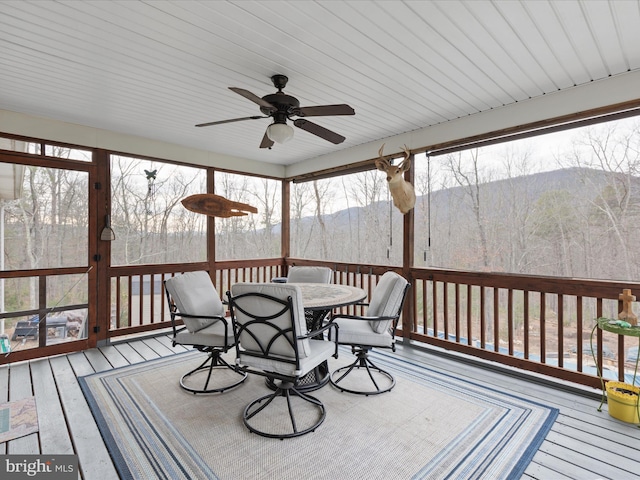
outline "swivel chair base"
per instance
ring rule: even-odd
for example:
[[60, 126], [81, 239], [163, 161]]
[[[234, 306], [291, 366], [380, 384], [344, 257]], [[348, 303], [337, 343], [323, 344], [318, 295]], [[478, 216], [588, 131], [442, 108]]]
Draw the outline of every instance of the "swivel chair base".
[[[263, 396], [253, 401], [243, 411], [243, 422], [250, 432], [266, 437], [283, 439], [297, 437], [312, 432], [324, 422], [326, 415], [325, 407], [322, 402], [316, 398], [305, 394], [297, 390], [291, 382], [281, 381], [274, 392]], [[282, 423], [282, 431], [278, 432], [272, 431], [267, 431], [267, 426], [274, 424], [275, 415], [273, 409], [283, 405], [277, 405], [273, 402], [286, 403], [286, 415], [285, 408], [280, 409], [284, 421], [287, 415], [291, 426], [285, 427]], [[311, 406], [311, 410], [298, 416], [306, 420], [305, 425], [299, 426], [295, 415], [293, 402], [297, 399], [304, 401], [300, 409]], [[283, 401], [278, 402], [278, 397], [282, 397]], [[266, 409], [271, 405], [272, 409]], [[311, 412], [315, 409], [315, 414]]]
[[[365, 396], [381, 394], [390, 391], [395, 385], [395, 378], [388, 372], [380, 368], [371, 361], [368, 356], [368, 349], [354, 349], [357, 359], [351, 364], [334, 370], [330, 375], [330, 383], [341, 391]], [[353, 380], [350, 385], [347, 379], [344, 384], [339, 384], [352, 373], [355, 376], [366, 371], [368, 378], [375, 388], [374, 390], [363, 390], [355, 388]], [[360, 378], [356, 385], [361, 385], [364, 381]], [[365, 377], [362, 373], [361, 377]]]
[[[197, 367], [183, 375], [180, 380], [180, 387], [186, 391], [196, 394], [217, 393], [221, 393], [236, 387], [243, 383], [247, 377], [247, 373], [239, 372], [235, 367], [228, 364], [220, 355], [221, 351], [206, 349], [198, 349], [209, 353], [207, 359]], [[215, 370], [226, 370], [227, 368], [239, 377], [231, 383], [221, 386], [210, 386], [212, 376], [215, 380], [216, 375], [212, 375]], [[197, 388], [193, 386], [194, 380], [197, 376], [206, 376], [203, 387]], [[191, 378], [191, 382], [187, 380]]]

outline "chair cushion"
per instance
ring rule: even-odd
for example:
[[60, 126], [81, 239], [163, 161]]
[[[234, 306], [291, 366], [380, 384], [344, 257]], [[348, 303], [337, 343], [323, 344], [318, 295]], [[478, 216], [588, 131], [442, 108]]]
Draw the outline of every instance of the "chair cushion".
[[[285, 301], [291, 295], [293, 306], [296, 332], [298, 336], [306, 335], [308, 331], [306, 324], [300, 288], [294, 285], [273, 283], [237, 283], [232, 286], [231, 291], [233, 297], [248, 293], [262, 293]], [[283, 306], [259, 297], [247, 297], [238, 300], [238, 305], [250, 312], [254, 312], [263, 316], [277, 313]], [[294, 358], [294, 352], [289, 343], [283, 339], [273, 345], [270, 351], [274, 354], [289, 358]], [[298, 341], [299, 358], [305, 358], [311, 354], [308, 338]], [[258, 349], [257, 343], [246, 335], [240, 337], [240, 343], [243, 349], [251, 350]], [[284, 328], [288, 328], [290, 324], [289, 316], [291, 312], [287, 311], [282, 317], [271, 321]], [[238, 322], [241, 324], [250, 319], [236, 308], [234, 314]], [[265, 326], [262, 330], [267, 337], [273, 335], [273, 329]]]
[[371, 324], [377, 322], [344, 318], [337, 316], [334, 321], [338, 324], [338, 338], [340, 344], [361, 345], [376, 347], [385, 347], [390, 348], [393, 343], [393, 339], [388, 330], [378, 333], [374, 331]]
[[[378, 316], [393, 316], [397, 315], [404, 297], [405, 286], [409, 283], [403, 277], [394, 272], [388, 271], [381, 277], [374, 290], [367, 311], [367, 316], [373, 317]], [[382, 333], [388, 330], [393, 320], [383, 320], [381, 321], [371, 321], [371, 327], [377, 333]], [[342, 343], [341, 332], [340, 333], [340, 343]]]
[[175, 342], [182, 345], [193, 345], [215, 347], [220, 347], [233, 346], [234, 342], [232, 326], [229, 323], [227, 330], [227, 337], [225, 342], [225, 320], [220, 320], [212, 324], [193, 333], [187, 330], [183, 330], [178, 333], [174, 339]]
[[[194, 272], [189, 272], [170, 278], [165, 281], [165, 287], [171, 296], [179, 312], [191, 315], [224, 316], [224, 307], [207, 271], [196, 271]], [[201, 318], [183, 318], [183, 321], [188, 331], [192, 333], [196, 332], [220, 320], [219, 319]]]
[[297, 377], [303, 376], [334, 354], [335, 350], [335, 342], [316, 340], [308, 340], [309, 355], [304, 358], [300, 358], [300, 370], [296, 370], [295, 364], [280, 362], [275, 359], [269, 359], [253, 357], [248, 355], [243, 355], [242, 350], [236, 361], [237, 365], [243, 365], [269, 372], [274, 372], [285, 375]]
[[292, 283], [330, 283], [331, 279], [332, 271], [329, 267], [309, 266], [294, 266], [289, 269], [287, 278], [287, 282]]

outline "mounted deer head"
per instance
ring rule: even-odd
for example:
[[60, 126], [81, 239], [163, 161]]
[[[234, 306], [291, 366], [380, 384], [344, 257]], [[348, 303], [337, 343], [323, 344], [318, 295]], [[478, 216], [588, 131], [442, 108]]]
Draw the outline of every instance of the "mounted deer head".
[[378, 151], [379, 159], [375, 159], [375, 164], [378, 170], [384, 171], [387, 174], [386, 179], [389, 185], [389, 189], [395, 206], [404, 214], [405, 214], [414, 207], [416, 199], [414, 188], [411, 184], [404, 179], [404, 174], [410, 167], [411, 163], [409, 151], [405, 144], [403, 150], [404, 154], [404, 158], [401, 163], [397, 166], [392, 165], [383, 155], [384, 143]]

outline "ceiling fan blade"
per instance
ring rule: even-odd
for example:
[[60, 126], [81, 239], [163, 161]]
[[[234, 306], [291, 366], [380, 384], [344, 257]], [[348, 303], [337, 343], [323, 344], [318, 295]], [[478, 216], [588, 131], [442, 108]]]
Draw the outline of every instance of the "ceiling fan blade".
[[242, 96], [252, 101], [262, 107], [268, 109], [272, 111], [276, 111], [277, 109], [275, 106], [259, 97], [251, 92], [245, 89], [234, 87], [229, 87], [229, 89]]
[[332, 143], [337, 144], [342, 143], [345, 139], [345, 137], [314, 123], [304, 119], [297, 119], [292, 123], [297, 127], [309, 132], [326, 140]]
[[345, 115], [354, 115], [355, 113], [354, 109], [348, 105], [344, 104], [337, 104], [335, 105], [326, 105], [316, 106], [300, 107], [297, 113], [297, 115], [304, 117], [311, 116], [322, 116]]
[[274, 144], [274, 143], [267, 135], [265, 130], [265, 133], [262, 140], [259, 148], [271, 148]]
[[268, 118], [270, 118], [267, 116], [249, 116], [251, 117], [247, 117], [231, 119], [219, 121], [209, 122], [195, 125], [195, 127], [204, 127], [222, 124], [240, 121], [257, 119]]

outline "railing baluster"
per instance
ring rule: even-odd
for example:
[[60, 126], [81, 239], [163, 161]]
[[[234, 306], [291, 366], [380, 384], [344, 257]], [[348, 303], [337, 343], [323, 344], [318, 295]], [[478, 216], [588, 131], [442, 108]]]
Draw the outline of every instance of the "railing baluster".
[[564, 364], [564, 360], [563, 356], [564, 352], [564, 312], [564, 295], [558, 294], [558, 321], [557, 340], [558, 346], [557, 344], [558, 366], [563, 368]]
[[454, 284], [455, 306], [455, 336], [456, 342], [460, 342], [460, 297], [460, 286], [457, 282]]
[[542, 363], [546, 363], [546, 295], [543, 291], [540, 295], [540, 310], [539, 314], [540, 320], [540, 355]]
[[[144, 303], [144, 276], [142, 273], [139, 277], [139, 299], [138, 325], [142, 325], [144, 310], [143, 311]], [[131, 325], [133, 325], [133, 319], [131, 319]]]
[[529, 307], [530, 292], [526, 289], [523, 293], [523, 321], [524, 335], [523, 333], [524, 341], [524, 358], [529, 360], [530, 356], [530, 339], [529, 330], [530, 326]]
[[[422, 299], [422, 321], [421, 325], [422, 329], [422, 333], [426, 335], [427, 334], [428, 322], [427, 318], [428, 312], [428, 305], [429, 305], [428, 301], [427, 290], [428, 280], [424, 280], [419, 284], [421, 285]], [[418, 312], [418, 306], [416, 306], [416, 312]], [[416, 296], [416, 302], [418, 301], [417, 294]]]
[[449, 287], [449, 282], [443, 282], [443, 322], [444, 338], [449, 341], [449, 297], [448, 293]]
[[499, 305], [499, 290], [496, 286], [493, 289], [493, 323], [494, 345], [494, 351], [499, 353], [500, 343], [500, 338]]
[[121, 297], [122, 293], [121, 288], [121, 277], [116, 277], [116, 313], [115, 311], [116, 317], [116, 328], [121, 328], [121, 307], [122, 309], [121, 301]]
[[164, 322], [165, 320], [165, 309], [166, 301], [163, 299], [165, 298], [164, 293], [164, 281], [166, 277], [164, 273], [162, 273], [161, 276], [160, 280], [160, 284], [162, 289], [161, 294], [161, 298], [162, 298], [160, 306], [160, 322]]
[[[583, 343], [583, 296], [576, 296], [576, 334], [577, 348], [581, 348], [581, 344]], [[577, 355], [577, 371], [583, 371], [583, 366], [582, 355]]]
[[438, 286], [436, 281], [432, 281], [432, 303], [433, 307], [432, 324], [433, 332], [432, 336], [438, 338], [438, 323], [439, 325], [438, 318], [439, 309], [438, 302], [438, 293], [437, 295]]
[[150, 285], [150, 303], [149, 307], [150, 315], [150, 323], [154, 323], [155, 311], [154, 312], [155, 302], [155, 274], [151, 274]]
[[466, 332], [467, 338], [467, 345], [472, 345], [474, 331], [473, 333], [472, 322], [473, 321], [472, 314], [473, 299], [472, 290], [472, 285], [467, 283], [467, 334]]
[[514, 327], [513, 304], [513, 289], [509, 288], [507, 292], [508, 297], [507, 302], [507, 307], [508, 309], [507, 313], [508, 331], [508, 349], [509, 355], [514, 355]]
[[486, 287], [481, 285], [480, 296], [480, 329], [481, 343], [480, 348], [485, 350], [486, 346], [486, 323], [485, 319], [486, 303]]

